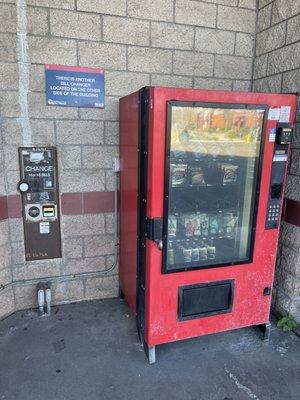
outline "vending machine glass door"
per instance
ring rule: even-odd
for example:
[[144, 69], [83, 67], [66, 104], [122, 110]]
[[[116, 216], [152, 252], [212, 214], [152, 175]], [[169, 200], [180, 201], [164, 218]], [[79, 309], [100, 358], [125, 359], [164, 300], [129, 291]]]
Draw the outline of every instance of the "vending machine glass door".
[[251, 263], [256, 219], [255, 214], [257, 198], [259, 165], [263, 124], [266, 108], [262, 106], [232, 104], [228, 105], [170, 101], [168, 105], [168, 121], [166, 151], [166, 164], [164, 217], [164, 243], [163, 272], [168, 272], [246, 263]]

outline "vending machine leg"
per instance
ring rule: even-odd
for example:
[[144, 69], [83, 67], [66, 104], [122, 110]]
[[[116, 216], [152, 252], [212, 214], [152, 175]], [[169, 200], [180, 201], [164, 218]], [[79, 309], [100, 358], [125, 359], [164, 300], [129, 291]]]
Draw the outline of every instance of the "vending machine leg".
[[125, 299], [125, 296], [121, 288], [120, 287], [119, 285], [119, 298], [121, 299]]
[[268, 322], [264, 324], [257, 325], [257, 327], [262, 333], [262, 340], [264, 341], [268, 341], [270, 337], [271, 325], [271, 324], [272, 323]]
[[153, 364], [157, 361], [156, 360], [155, 346], [148, 346], [144, 341], [144, 349], [146, 356], [148, 359], [149, 364]]

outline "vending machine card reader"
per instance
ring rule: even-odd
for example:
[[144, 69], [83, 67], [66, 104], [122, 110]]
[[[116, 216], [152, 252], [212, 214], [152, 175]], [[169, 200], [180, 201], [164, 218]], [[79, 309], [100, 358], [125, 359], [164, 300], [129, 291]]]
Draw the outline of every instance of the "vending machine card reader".
[[56, 147], [21, 147], [19, 151], [20, 175], [21, 180], [18, 185], [18, 189], [22, 197], [22, 204], [25, 244], [25, 257], [26, 261], [42, 259], [57, 258], [61, 257], [61, 243], [60, 230], [59, 207]]

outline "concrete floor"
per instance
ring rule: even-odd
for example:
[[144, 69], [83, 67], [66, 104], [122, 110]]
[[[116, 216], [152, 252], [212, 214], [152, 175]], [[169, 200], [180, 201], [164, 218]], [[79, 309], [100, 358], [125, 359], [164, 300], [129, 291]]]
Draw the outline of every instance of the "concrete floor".
[[115, 299], [55, 307], [51, 318], [38, 318], [34, 311], [20, 312], [0, 322], [0, 399], [11, 400], [127, 400], [162, 400], [166, 399], [195, 400], [300, 400], [300, 338], [291, 333], [287, 335], [273, 326], [269, 344], [263, 343], [254, 329], [243, 329], [160, 346], [157, 349], [157, 364], [148, 365], [136, 334], [134, 318], [130, 315], [128, 307], [122, 300]]

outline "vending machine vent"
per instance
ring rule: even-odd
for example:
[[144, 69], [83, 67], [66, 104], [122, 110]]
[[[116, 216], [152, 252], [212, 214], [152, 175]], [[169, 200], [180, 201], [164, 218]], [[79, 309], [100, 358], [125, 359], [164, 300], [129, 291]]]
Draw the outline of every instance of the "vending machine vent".
[[185, 286], [179, 287], [179, 299], [178, 316], [179, 320], [184, 320], [208, 316], [230, 312], [232, 307], [234, 288], [234, 281], [230, 280], [231, 281], [223, 281]]

